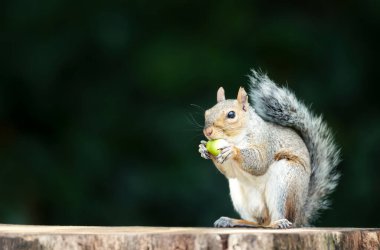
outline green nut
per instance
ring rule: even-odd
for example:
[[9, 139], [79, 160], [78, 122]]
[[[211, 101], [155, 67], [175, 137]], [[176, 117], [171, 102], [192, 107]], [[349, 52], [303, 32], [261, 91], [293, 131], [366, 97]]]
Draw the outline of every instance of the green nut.
[[228, 144], [228, 142], [222, 139], [218, 139], [214, 140], [211, 140], [207, 142], [206, 147], [207, 151], [213, 155], [215, 156], [219, 155], [221, 151], [220, 149], [227, 146]]

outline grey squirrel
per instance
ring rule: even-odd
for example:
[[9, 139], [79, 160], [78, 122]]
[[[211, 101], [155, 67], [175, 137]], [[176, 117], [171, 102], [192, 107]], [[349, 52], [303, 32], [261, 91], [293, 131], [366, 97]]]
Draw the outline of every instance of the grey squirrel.
[[[329, 204], [327, 197], [335, 188], [340, 175], [335, 169], [340, 160], [340, 152], [334, 142], [330, 131], [320, 116], [316, 116], [285, 87], [279, 87], [264, 74], [252, 70], [250, 77], [250, 91], [248, 96], [244, 88], [240, 88], [236, 100], [226, 100], [223, 87], [217, 91], [217, 104], [205, 112], [205, 124], [203, 132], [208, 140], [222, 139], [228, 143], [220, 149], [220, 153], [216, 156], [209, 153], [206, 147], [206, 141], [200, 141], [199, 152], [204, 159], [211, 159], [219, 171], [226, 176], [229, 182], [230, 193], [234, 208], [240, 215], [242, 219], [234, 219], [223, 216], [214, 223], [214, 227], [245, 227], [284, 228], [308, 226], [315, 220], [321, 210], [326, 209]], [[253, 101], [252, 107], [248, 101], [248, 97]]]

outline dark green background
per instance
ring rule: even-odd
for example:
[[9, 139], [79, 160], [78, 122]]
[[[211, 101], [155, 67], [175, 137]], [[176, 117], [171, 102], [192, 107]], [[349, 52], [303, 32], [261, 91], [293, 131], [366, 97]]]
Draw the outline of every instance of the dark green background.
[[379, 152], [380, 130], [378, 79], [380, 6], [379, 1], [332, 1], [328, 2], [282, 1], [136, 1], [4, 0], [0, 5], [0, 223], [111, 225], [210, 226], [220, 215], [235, 216], [229, 196], [227, 182], [209, 161], [201, 159], [197, 151], [202, 134], [192, 118], [203, 123], [203, 111], [189, 104], [196, 104], [206, 109], [214, 104], [217, 87], [224, 85], [228, 98], [235, 98], [239, 86], [247, 86], [249, 68], [263, 69], [276, 82], [286, 84], [317, 113], [323, 113], [342, 148], [343, 160], [339, 167], [343, 175], [333, 199], [332, 209], [324, 213], [317, 226], [334, 226], [380, 227], [380, 180]]

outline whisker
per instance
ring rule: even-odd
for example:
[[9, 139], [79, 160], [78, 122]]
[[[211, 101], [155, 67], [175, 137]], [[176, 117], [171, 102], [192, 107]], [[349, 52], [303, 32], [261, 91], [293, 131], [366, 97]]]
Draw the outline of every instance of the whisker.
[[204, 108], [196, 104], [191, 104], [189, 105], [199, 109], [204, 112], [205, 111], [206, 111]]
[[196, 120], [192, 114], [190, 112], [187, 117], [189, 122], [196, 126], [196, 127], [204, 129], [202, 128], [205, 127], [198, 122]]
[[196, 131], [200, 132], [203, 130], [199, 128], [193, 128], [195, 129], [188, 128], [190, 129], [183, 129], [183, 131]]

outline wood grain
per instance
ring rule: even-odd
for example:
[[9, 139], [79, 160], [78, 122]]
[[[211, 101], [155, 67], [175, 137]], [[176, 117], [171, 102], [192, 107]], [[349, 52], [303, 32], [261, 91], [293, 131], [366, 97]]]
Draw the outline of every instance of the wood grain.
[[231, 229], [197, 228], [139, 227], [101, 227], [69, 226], [42, 226], [20, 225], [0, 225], [0, 249], [39, 249], [129, 249], [213, 249], [319, 249], [380, 249], [380, 228], [307, 228], [280, 230], [252, 229]]

